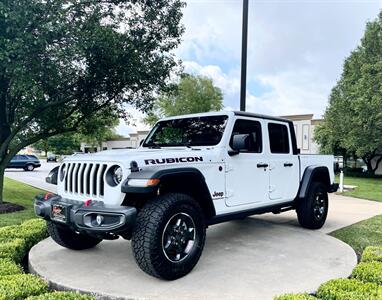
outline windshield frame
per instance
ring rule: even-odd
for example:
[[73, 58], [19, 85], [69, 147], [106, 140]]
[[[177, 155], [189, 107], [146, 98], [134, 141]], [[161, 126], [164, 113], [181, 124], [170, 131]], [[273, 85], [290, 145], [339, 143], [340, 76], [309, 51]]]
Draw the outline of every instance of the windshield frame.
[[[227, 127], [229, 126], [229, 116], [226, 114], [214, 114], [212, 115], [191, 115], [186, 117], [172, 118], [164, 119], [157, 122], [153, 128], [152, 128], [147, 136], [142, 143], [142, 147], [147, 148], [183, 147], [213, 147], [219, 145], [222, 141], [225, 135]], [[165, 144], [157, 143], [148, 143], [150, 139], [154, 136], [163, 123], [180, 121], [190, 119], [206, 119], [209, 118], [223, 118], [221, 123], [223, 126], [221, 133], [220, 139], [207, 144], [201, 143], [203, 144], [197, 143], [198, 144], [190, 143]]]

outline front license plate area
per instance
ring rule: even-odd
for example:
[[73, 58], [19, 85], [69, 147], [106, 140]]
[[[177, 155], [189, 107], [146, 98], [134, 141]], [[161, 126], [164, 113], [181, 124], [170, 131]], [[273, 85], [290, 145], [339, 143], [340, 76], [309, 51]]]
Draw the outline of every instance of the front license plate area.
[[51, 217], [52, 220], [57, 221], [62, 223], [66, 223], [68, 218], [68, 214], [69, 208], [68, 206], [62, 203], [54, 203], [56, 204], [52, 204]]

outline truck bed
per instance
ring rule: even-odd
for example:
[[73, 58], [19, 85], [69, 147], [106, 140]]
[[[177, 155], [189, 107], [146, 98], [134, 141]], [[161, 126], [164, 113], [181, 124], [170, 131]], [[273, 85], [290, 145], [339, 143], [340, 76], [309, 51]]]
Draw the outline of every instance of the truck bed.
[[[333, 170], [334, 166], [333, 167], [334, 157], [333, 155], [326, 155], [304, 154], [299, 154], [300, 166], [300, 180], [301, 182], [305, 169], [309, 166], [324, 166], [328, 168], [328, 170]], [[334, 181], [334, 176], [333, 172], [329, 172], [330, 176], [330, 182], [333, 183]]]

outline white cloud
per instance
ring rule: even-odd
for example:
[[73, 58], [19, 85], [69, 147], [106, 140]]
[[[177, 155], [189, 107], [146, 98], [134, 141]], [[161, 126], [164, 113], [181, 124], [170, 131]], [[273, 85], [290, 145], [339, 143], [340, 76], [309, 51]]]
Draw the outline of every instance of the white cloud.
[[[316, 117], [320, 117], [325, 109], [330, 91], [341, 74], [343, 61], [358, 44], [363, 34], [366, 21], [376, 18], [382, 6], [382, 0], [329, 0], [250, 0], [248, 50], [247, 111], [277, 115], [308, 113], [314, 113]], [[225, 109], [238, 109], [240, 89], [240, 64], [242, 1], [238, 0], [186, 0], [188, 5], [184, 12], [183, 22], [186, 29], [182, 43], [176, 52], [177, 56], [184, 61], [185, 71], [210, 77], [223, 90]], [[120, 125], [121, 130], [128, 133], [135, 129], [128, 126]], [[138, 122], [138, 129], [144, 125]]]
[[257, 97], [252, 95], [247, 95], [247, 110], [250, 111], [275, 115], [287, 115], [292, 114], [315, 113], [316, 117], [320, 117], [322, 112], [324, 112], [327, 100], [327, 96], [330, 92], [331, 86], [327, 84], [317, 81], [315, 74], [307, 71], [296, 71], [292, 72], [286, 72], [269, 75], [259, 75], [258, 78], [261, 83], [270, 87], [270, 91], [264, 93]]
[[[330, 91], [331, 85], [318, 82], [315, 74], [306, 70], [296, 70], [292, 72], [284, 72], [272, 74], [261, 74], [255, 79], [268, 90], [257, 97], [247, 91], [247, 111], [275, 115], [281, 115], [305, 113], [315, 113], [318, 118], [324, 110], [326, 103], [326, 96]], [[225, 109], [230, 110], [237, 110], [239, 105], [240, 83], [240, 78], [237, 76], [230, 76], [226, 74], [217, 66], [210, 65], [202, 66], [194, 62], [188, 62], [184, 62], [186, 71], [195, 74], [199, 74], [211, 78], [214, 82], [214, 84], [222, 89], [224, 96]]]
[[[316, 1], [303, 0], [279, 1], [250, 1], [248, 49], [248, 109], [258, 112], [277, 114], [313, 113], [317, 116], [323, 115], [330, 91], [341, 74], [343, 61], [358, 44], [363, 34], [366, 22], [375, 18], [382, 7], [382, 1]], [[239, 106], [241, 22], [242, 1], [216, 0], [189, 0], [184, 19], [186, 30], [184, 41], [177, 53], [185, 62], [186, 70], [211, 77], [217, 86], [223, 89], [225, 96], [225, 105], [236, 108]]]

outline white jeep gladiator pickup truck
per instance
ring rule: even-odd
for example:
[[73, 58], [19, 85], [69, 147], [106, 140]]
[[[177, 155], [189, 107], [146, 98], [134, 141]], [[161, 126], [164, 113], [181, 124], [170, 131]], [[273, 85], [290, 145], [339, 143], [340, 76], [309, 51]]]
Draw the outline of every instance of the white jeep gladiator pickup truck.
[[335, 192], [339, 186], [334, 183], [334, 157], [319, 155], [300, 155], [297, 148], [293, 122], [284, 119], [242, 112], [215, 112], [167, 118], [158, 122], [137, 150], [113, 150], [90, 154], [76, 155], [66, 158], [60, 166], [53, 169], [46, 181], [57, 185], [57, 194], [38, 195], [35, 200], [35, 211], [37, 215], [46, 219], [50, 236], [59, 244], [69, 249], [80, 250], [94, 247], [104, 239], [116, 239], [120, 237], [131, 239], [134, 256], [140, 268], [150, 275], [169, 280], [180, 278], [190, 272], [199, 260], [204, 247], [207, 226], [256, 214], [285, 212], [292, 209], [296, 210], [299, 223], [305, 228], [314, 229], [322, 228], [328, 214], [328, 192]]

